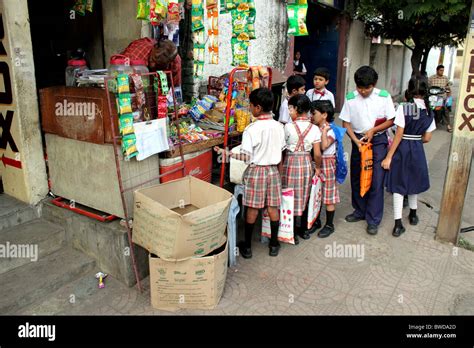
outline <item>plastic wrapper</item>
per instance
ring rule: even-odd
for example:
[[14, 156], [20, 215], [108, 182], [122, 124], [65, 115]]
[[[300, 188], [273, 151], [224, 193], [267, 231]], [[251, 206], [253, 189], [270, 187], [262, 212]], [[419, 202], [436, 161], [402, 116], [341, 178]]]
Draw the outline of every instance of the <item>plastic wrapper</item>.
[[248, 49], [249, 45], [248, 41], [241, 41], [236, 38], [232, 38], [231, 41], [233, 57], [232, 65], [235, 66], [247, 66], [248, 64]]
[[86, 5], [86, 11], [87, 11], [91, 13], [93, 12], [93, 8], [94, 0], [87, 0]]
[[264, 78], [269, 76], [269, 72], [267, 67], [265, 67], [259, 66], [258, 68], [259, 74], [261, 77], [265, 77]]
[[169, 93], [169, 89], [168, 82], [166, 74], [162, 71], [157, 71], [160, 83], [160, 88], [161, 94], [166, 96]]
[[[145, 102], [144, 84], [143, 83], [142, 76], [136, 74], [132, 74], [131, 76], [136, 94], [136, 108], [140, 109], [144, 106]], [[132, 109], [133, 107], [133, 97], [132, 99]]]
[[134, 157], [138, 154], [138, 151], [136, 147], [136, 138], [135, 134], [131, 134], [124, 136], [122, 139], [122, 150], [126, 160], [128, 160]]
[[158, 118], [166, 118], [167, 116], [168, 111], [167, 104], [167, 97], [164, 95], [160, 95], [157, 100], [158, 102]]
[[213, 8], [217, 8], [218, 4], [218, 0], [206, 0], [206, 8], [208, 9]]
[[136, 19], [142, 20], [146, 20], [149, 19], [150, 13], [150, 6], [148, 1], [146, 0], [138, 0], [137, 7], [137, 12]]
[[160, 20], [159, 22], [158, 16], [157, 16], [155, 11], [156, 7], [156, 0], [149, 0], [149, 16], [150, 23], [154, 26], [160, 25], [159, 24]]
[[238, 10], [232, 10], [231, 14], [232, 18], [232, 33], [233, 37], [237, 37], [242, 33], [246, 33], [248, 29], [247, 24], [248, 26], [249, 12], [244, 10], [240, 10], [236, 9]]
[[220, 1], [225, 3], [225, 7], [227, 11], [230, 10], [235, 9], [236, 7], [236, 3], [235, 5], [234, 0], [222, 0]]
[[373, 152], [371, 143], [364, 143], [366, 144], [361, 144], [360, 148], [361, 156], [361, 163], [360, 186], [360, 196], [363, 197], [370, 189], [372, 181], [373, 169]]
[[181, 17], [180, 10], [180, 6], [178, 0], [169, 0], [168, 7], [168, 22], [177, 23], [180, 21]]
[[72, 10], [82, 16], [85, 16], [85, 13], [87, 4], [87, 0], [76, 0], [76, 1], [73, 7], [72, 6]]
[[128, 113], [132, 113], [131, 100], [131, 96], [129, 93], [125, 93], [118, 96], [118, 111], [120, 115], [123, 115]]
[[121, 94], [130, 92], [129, 79], [128, 75], [126, 74], [119, 74], [117, 77], [117, 92]]
[[204, 13], [203, 4], [201, 0], [192, 0], [192, 8], [191, 13], [192, 19], [192, 23], [191, 27], [192, 31], [204, 30]]
[[237, 108], [235, 112], [234, 118], [236, 123], [236, 130], [239, 132], [243, 132], [245, 129], [250, 123], [251, 117], [250, 112], [246, 109], [241, 108]]
[[288, 35], [299, 36], [304, 36], [308, 35], [308, 31], [306, 25], [306, 17], [308, 5], [287, 5], [287, 10], [289, 22]]
[[135, 133], [134, 132], [133, 123], [134, 119], [133, 114], [129, 114], [121, 115], [119, 119], [119, 128], [121, 135], [126, 135]]
[[159, 22], [161, 22], [167, 18], [167, 8], [168, 10], [167, 4], [167, 0], [156, 0], [156, 3], [154, 11]]

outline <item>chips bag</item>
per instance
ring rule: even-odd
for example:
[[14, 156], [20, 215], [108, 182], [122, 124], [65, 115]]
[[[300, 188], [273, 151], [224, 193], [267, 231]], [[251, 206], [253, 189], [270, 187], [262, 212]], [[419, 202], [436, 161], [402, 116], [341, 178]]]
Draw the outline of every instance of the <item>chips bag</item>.
[[156, 0], [156, 3], [154, 11], [157, 17], [159, 22], [160, 22], [166, 19], [167, 13], [167, 0]]
[[232, 21], [232, 31], [233, 37], [237, 37], [242, 33], [247, 32], [248, 28], [247, 26], [249, 17], [249, 12], [244, 10], [243, 11], [239, 10], [233, 10], [231, 11]]
[[87, 4], [87, 0], [76, 0], [76, 1], [72, 9], [74, 11], [80, 15], [85, 17], [85, 13]]
[[121, 135], [125, 135], [132, 134], [134, 133], [133, 122], [134, 118], [132, 113], [129, 114], [121, 115], [119, 119], [119, 127]]
[[149, 16], [150, 23], [154, 26], [160, 25], [159, 24], [159, 20], [155, 12], [156, 4], [156, 0], [149, 0]]
[[289, 21], [288, 35], [299, 36], [304, 36], [308, 35], [308, 33], [305, 21], [306, 21], [306, 17], [308, 5], [287, 5], [287, 10]]
[[204, 12], [203, 5], [201, 0], [192, 0], [192, 11], [191, 9], [192, 23], [191, 30], [194, 31], [200, 30], [204, 29]]
[[178, 2], [178, 0], [169, 0], [168, 7], [168, 22], [174, 23], [178, 23], [180, 21], [181, 17], [180, 10], [180, 6]]
[[150, 6], [148, 1], [146, 0], [138, 0], [137, 7], [137, 14], [136, 19], [142, 20], [146, 20], [149, 19], [150, 13]]
[[86, 11], [91, 12], [92, 14], [93, 10], [93, 6], [94, 0], [87, 0], [86, 5]]
[[233, 54], [233, 58], [232, 65], [235, 66], [244, 66], [248, 65], [248, 52], [249, 42], [247, 41], [241, 41], [237, 39], [239, 38], [232, 38], [231, 41], [232, 50]]
[[131, 97], [130, 93], [125, 93], [118, 96], [118, 111], [120, 115], [123, 115], [128, 113], [132, 113], [131, 101]]
[[129, 82], [129, 78], [127, 74], [119, 74], [117, 77], [117, 92], [121, 94], [124, 93], [129, 93], [130, 91]]
[[371, 143], [364, 143], [360, 145], [361, 159], [361, 164], [360, 187], [360, 196], [363, 197], [370, 189], [372, 181], [373, 167], [373, 152]]
[[131, 134], [124, 136], [122, 139], [122, 150], [125, 156], [125, 159], [128, 160], [134, 157], [138, 154], [138, 151], [136, 147], [136, 138], [135, 134]]

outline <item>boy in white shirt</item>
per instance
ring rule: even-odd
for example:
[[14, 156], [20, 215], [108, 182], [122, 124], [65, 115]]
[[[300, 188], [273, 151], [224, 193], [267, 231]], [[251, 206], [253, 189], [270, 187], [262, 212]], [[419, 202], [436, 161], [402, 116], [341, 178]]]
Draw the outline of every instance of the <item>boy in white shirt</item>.
[[252, 258], [251, 242], [254, 226], [260, 210], [266, 207], [270, 218], [271, 236], [269, 247], [271, 256], [278, 256], [280, 245], [278, 241], [279, 219], [279, 210], [281, 203], [281, 179], [278, 167], [282, 159], [282, 153], [286, 147], [284, 126], [273, 119], [272, 110], [274, 100], [272, 92], [267, 88], [260, 88], [251, 92], [249, 97], [250, 103], [250, 111], [257, 120], [246, 127], [243, 134], [240, 154], [233, 154], [229, 151], [215, 147], [214, 150], [226, 158], [230, 157], [250, 163], [243, 176], [244, 190], [243, 205], [247, 207], [245, 229], [245, 240], [239, 244], [240, 253], [245, 258]]
[[[387, 154], [388, 139], [386, 130], [394, 124], [395, 111], [391, 95], [386, 91], [375, 88], [378, 78], [377, 72], [369, 66], [362, 66], [355, 73], [354, 77], [357, 91], [348, 93], [339, 117], [343, 122], [343, 126], [347, 129], [347, 133], [352, 141], [351, 170], [352, 205], [355, 211], [346, 217], [346, 222], [354, 222], [367, 219], [367, 232], [372, 235], [376, 235], [383, 216], [384, 198], [384, 180], [386, 171], [382, 168], [381, 163]], [[362, 143], [368, 143], [372, 143], [373, 157], [373, 170], [370, 190], [361, 198], [360, 191], [361, 156], [359, 149]]]
[[279, 112], [279, 122], [284, 124], [292, 122], [291, 118], [289, 114], [288, 105], [288, 100], [293, 96], [300, 94], [305, 95], [305, 86], [306, 82], [305, 82], [304, 78], [298, 75], [294, 75], [289, 77], [286, 83], [286, 87], [288, 92], [288, 96], [282, 101]]
[[335, 108], [335, 102], [333, 93], [326, 89], [327, 84], [329, 83], [330, 73], [328, 69], [323, 67], [315, 69], [313, 80], [314, 86], [315, 88], [311, 89], [306, 92], [306, 95], [310, 98], [311, 102], [321, 100], [329, 100], [332, 104]]

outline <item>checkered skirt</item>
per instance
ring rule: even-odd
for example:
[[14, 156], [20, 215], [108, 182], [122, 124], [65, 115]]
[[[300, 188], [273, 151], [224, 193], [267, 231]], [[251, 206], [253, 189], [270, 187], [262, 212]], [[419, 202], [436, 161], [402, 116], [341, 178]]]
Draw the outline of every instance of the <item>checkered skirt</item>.
[[281, 179], [277, 166], [260, 166], [250, 165], [245, 171], [243, 177], [244, 190], [243, 201], [243, 205], [249, 207], [259, 209], [266, 207], [280, 207], [281, 203], [281, 197], [282, 193], [281, 188]]
[[322, 173], [325, 179], [322, 184], [322, 204], [336, 204], [340, 202], [339, 193], [336, 180], [336, 156], [322, 156]]
[[308, 152], [290, 152], [288, 151], [284, 161], [282, 179], [282, 188], [293, 188], [294, 192], [294, 216], [302, 216], [307, 204], [310, 195], [311, 183], [313, 172], [310, 153]]

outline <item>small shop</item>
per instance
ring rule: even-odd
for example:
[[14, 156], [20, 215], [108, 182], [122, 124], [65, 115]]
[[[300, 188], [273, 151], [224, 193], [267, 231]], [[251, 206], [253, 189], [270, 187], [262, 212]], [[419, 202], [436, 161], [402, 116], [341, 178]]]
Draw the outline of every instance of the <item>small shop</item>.
[[[128, 232], [129, 241], [141, 246], [151, 254], [149, 259], [153, 306], [157, 308], [211, 308], [217, 304], [222, 293], [228, 261], [235, 263], [236, 228], [228, 228], [227, 221], [232, 212], [235, 226], [236, 202], [229, 190], [238, 167], [232, 172], [213, 150], [214, 146], [234, 148], [240, 144], [242, 132], [252, 120], [248, 98], [251, 91], [260, 87], [271, 87], [275, 71], [269, 66], [249, 66], [248, 46], [251, 40], [255, 39], [255, 2], [251, 0], [216, 1], [152, 0], [134, 0], [136, 11], [127, 15], [142, 23], [142, 38], [125, 43], [118, 50], [98, 49], [108, 40], [104, 30], [111, 4], [104, 0], [77, 0], [52, 12], [55, 22], [61, 16], [63, 22], [54, 25], [70, 32], [54, 34], [74, 39], [58, 51], [56, 64], [36, 54], [44, 44], [43, 39], [53, 25], [45, 25], [42, 32], [32, 35], [36, 66], [47, 65], [53, 73], [47, 75], [39, 68], [36, 73], [48, 175], [48, 184], [56, 205], [104, 222], [121, 219]], [[204, 66], [219, 63], [219, 15], [229, 13], [232, 20], [232, 36], [225, 39], [232, 45], [232, 67], [222, 75], [205, 77], [206, 91], [195, 98], [185, 98], [182, 81], [188, 79], [190, 70], [182, 68], [188, 58], [179, 55], [186, 40], [192, 39], [192, 78], [203, 82]], [[183, 282], [198, 285], [187, 294], [198, 302], [175, 302], [180, 297], [167, 284], [179, 284]], [[46, 13], [30, 0], [29, 4], [32, 20], [32, 34], [40, 25]], [[172, 271], [185, 274], [190, 268], [195, 275], [176, 280], [170, 275]], [[199, 269], [200, 259], [209, 261], [207, 269]], [[132, 249], [132, 263], [140, 283]], [[277, 72], [280, 85], [283, 77]], [[61, 40], [51, 40], [55, 46]]]

